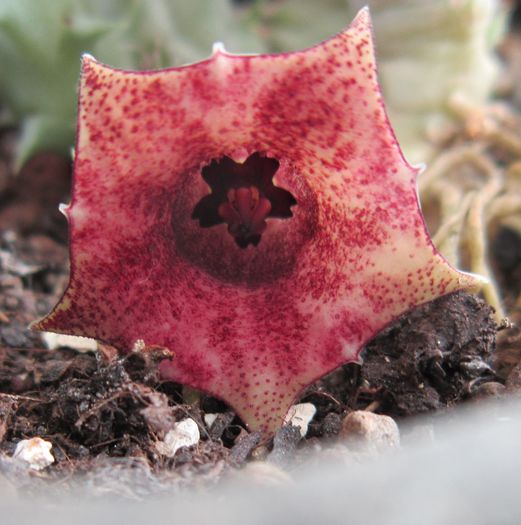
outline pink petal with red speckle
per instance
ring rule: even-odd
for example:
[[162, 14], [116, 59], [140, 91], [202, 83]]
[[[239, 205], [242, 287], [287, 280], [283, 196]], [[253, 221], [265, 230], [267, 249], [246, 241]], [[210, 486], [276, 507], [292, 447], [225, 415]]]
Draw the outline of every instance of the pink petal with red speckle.
[[[128, 352], [137, 339], [171, 349], [174, 358], [161, 364], [163, 376], [221, 397], [233, 407], [250, 428], [272, 433], [280, 424], [296, 396], [313, 381], [342, 364], [356, 360], [363, 345], [400, 314], [435, 297], [476, 284], [475, 278], [452, 269], [433, 247], [420, 213], [416, 191], [416, 170], [405, 162], [386, 116], [377, 81], [368, 10], [363, 10], [347, 30], [314, 48], [280, 55], [235, 56], [218, 50], [210, 59], [190, 66], [150, 72], [131, 72], [112, 69], [87, 56], [83, 59], [73, 197], [67, 212], [71, 231], [71, 276], [67, 292], [49, 316], [35, 325], [40, 329], [94, 337]], [[280, 162], [272, 183], [290, 192], [297, 201], [285, 219], [268, 215], [259, 245], [240, 248], [224, 223], [203, 228], [192, 216], [194, 207], [211, 192], [200, 171], [212, 161], [227, 156], [239, 165], [256, 152]]]

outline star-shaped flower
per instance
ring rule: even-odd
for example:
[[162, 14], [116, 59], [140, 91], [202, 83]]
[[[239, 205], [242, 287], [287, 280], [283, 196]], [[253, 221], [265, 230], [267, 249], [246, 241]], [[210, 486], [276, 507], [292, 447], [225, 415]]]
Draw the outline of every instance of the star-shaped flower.
[[362, 10], [347, 30], [311, 49], [278, 55], [236, 56], [217, 48], [210, 59], [189, 66], [149, 72], [115, 71], [86, 55], [83, 61], [72, 203], [65, 210], [70, 222], [71, 278], [65, 295], [49, 316], [35, 325], [40, 329], [94, 337], [128, 352], [137, 340], [171, 349], [173, 358], [160, 364], [163, 376], [205, 391], [228, 401], [250, 428], [273, 433], [298, 394], [313, 381], [342, 364], [357, 359], [362, 347], [391, 321], [413, 307], [444, 294], [477, 284], [474, 277], [453, 270], [433, 247], [420, 212], [416, 190], [417, 171], [403, 157], [386, 116], [377, 81], [368, 10]]

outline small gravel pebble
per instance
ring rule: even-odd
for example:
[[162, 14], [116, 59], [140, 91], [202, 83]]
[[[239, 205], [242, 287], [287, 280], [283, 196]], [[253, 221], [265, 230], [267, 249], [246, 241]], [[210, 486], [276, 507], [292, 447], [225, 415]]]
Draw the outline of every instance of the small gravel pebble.
[[312, 403], [300, 403], [292, 406], [289, 410], [285, 418], [285, 423], [297, 427], [300, 431], [301, 437], [304, 438], [308, 431], [308, 427], [310, 422], [316, 413], [317, 409]]
[[288, 464], [293, 458], [296, 452], [297, 446], [301, 439], [301, 433], [299, 428], [291, 425], [285, 425], [277, 431], [273, 439], [273, 451], [267, 456], [267, 461], [283, 466]]
[[247, 434], [238, 439], [231, 450], [230, 454], [230, 458], [232, 462], [239, 465], [245, 462], [248, 457], [252, 452], [256, 446], [260, 443], [261, 439], [261, 435], [258, 431], [253, 433]]
[[42, 470], [53, 463], [55, 460], [51, 452], [52, 443], [46, 441], [39, 437], [34, 437], [34, 438], [22, 440], [18, 443], [12, 457], [20, 459], [29, 464], [30, 468], [38, 471]]
[[290, 484], [293, 480], [289, 474], [281, 468], [273, 463], [261, 461], [257, 461], [249, 463], [242, 469], [238, 472], [237, 476], [239, 479], [243, 477], [247, 483], [263, 487], [278, 487]]
[[506, 387], [502, 384], [498, 382], [490, 381], [491, 382], [482, 383], [476, 390], [473, 397], [480, 398], [499, 398], [503, 396], [506, 392]]
[[156, 449], [161, 454], [168, 457], [173, 458], [178, 450], [183, 447], [189, 447], [198, 443], [200, 438], [200, 432], [197, 424], [192, 418], [187, 418], [175, 424], [174, 428], [165, 435], [164, 440], [156, 443]]
[[208, 430], [212, 425], [216, 419], [218, 415], [217, 413], [205, 413], [203, 417], [205, 424], [207, 426]]
[[322, 433], [324, 437], [330, 437], [334, 436], [338, 434], [341, 428], [342, 423], [342, 419], [340, 415], [333, 412], [329, 412], [325, 417], [322, 423]]
[[394, 420], [389, 416], [381, 415], [366, 411], [359, 410], [349, 413], [345, 418], [342, 424], [340, 435], [345, 441], [350, 448], [355, 449], [373, 452], [380, 452], [387, 449], [399, 447], [400, 441], [400, 436], [398, 427]]
[[92, 351], [97, 350], [97, 340], [85, 337], [74, 336], [49, 332], [42, 332], [41, 335], [46, 347], [51, 350], [66, 347], [79, 351]]
[[227, 412], [225, 413], [219, 413], [215, 419], [210, 426], [209, 431], [210, 438], [214, 440], [220, 439], [227, 428], [228, 428], [236, 415], [232, 412]]

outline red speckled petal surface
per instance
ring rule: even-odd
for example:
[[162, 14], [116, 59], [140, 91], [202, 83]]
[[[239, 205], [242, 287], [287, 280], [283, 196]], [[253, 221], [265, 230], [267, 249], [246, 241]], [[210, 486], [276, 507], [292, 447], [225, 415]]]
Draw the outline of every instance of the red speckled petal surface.
[[[425, 228], [416, 196], [416, 170], [405, 162], [386, 117], [376, 77], [369, 13], [364, 9], [346, 31], [309, 50], [279, 55], [236, 56], [217, 50], [210, 59], [190, 66], [150, 72], [117, 71], [85, 56], [81, 81], [78, 134], [72, 204], [66, 209], [71, 231], [71, 279], [65, 295], [50, 315], [35, 325], [39, 329], [94, 337], [129, 352], [137, 339], [172, 350], [173, 359], [160, 364], [164, 376], [221, 397], [233, 407], [250, 428], [273, 433], [297, 395], [314, 380], [342, 364], [356, 359], [363, 345], [392, 320], [414, 306], [450, 292], [477, 284], [475, 278], [452, 269], [434, 249]], [[203, 229], [191, 216], [194, 207], [210, 190], [201, 176], [202, 167], [226, 155], [240, 164], [255, 152], [281, 162], [272, 182], [290, 192], [297, 201], [290, 219], [269, 219], [258, 247], [238, 248], [225, 223]]]

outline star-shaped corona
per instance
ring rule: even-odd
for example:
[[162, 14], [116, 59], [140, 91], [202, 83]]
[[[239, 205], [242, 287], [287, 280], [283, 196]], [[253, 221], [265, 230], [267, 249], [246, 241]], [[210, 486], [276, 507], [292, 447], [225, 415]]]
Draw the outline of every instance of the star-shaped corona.
[[127, 353], [138, 340], [170, 349], [172, 357], [159, 365], [163, 377], [215, 395], [229, 403], [251, 430], [261, 430], [267, 437], [280, 426], [289, 407], [309, 384], [346, 362], [356, 361], [363, 346], [388, 324], [409, 309], [445, 294], [478, 285], [476, 277], [453, 270], [433, 246], [420, 213], [416, 187], [417, 170], [405, 161], [387, 118], [377, 80], [369, 13], [363, 9], [347, 30], [316, 46], [302, 51], [274, 55], [238, 56], [217, 48], [209, 59], [188, 66], [157, 71], [135, 72], [110, 68], [85, 55], [82, 68], [72, 202], [65, 210], [70, 226], [71, 276], [63, 298], [48, 316], [34, 325], [38, 329], [97, 338]]

